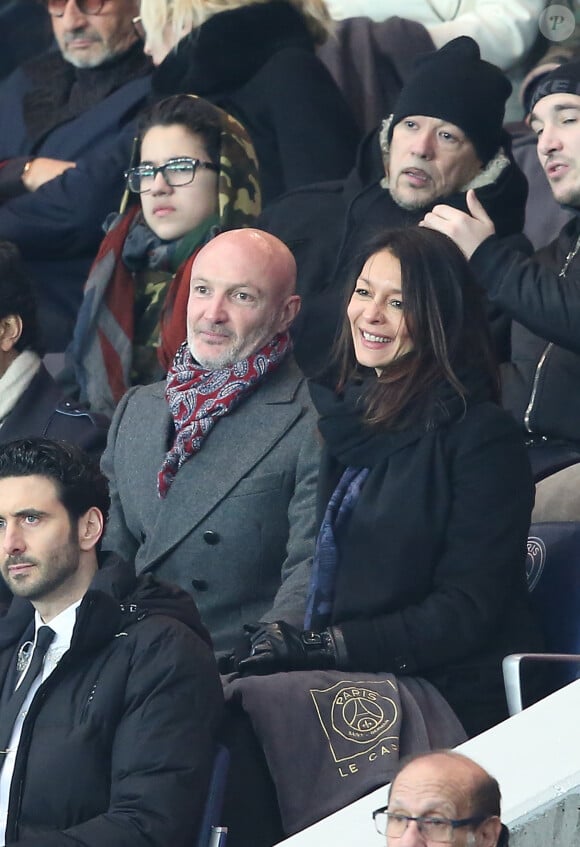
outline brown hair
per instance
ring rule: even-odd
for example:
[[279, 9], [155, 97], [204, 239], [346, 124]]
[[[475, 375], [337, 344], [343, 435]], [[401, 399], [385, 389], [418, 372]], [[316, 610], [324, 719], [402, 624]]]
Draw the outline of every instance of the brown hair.
[[192, 134], [200, 137], [211, 161], [215, 164], [219, 164], [222, 126], [222, 120], [220, 111], [210, 103], [204, 99], [186, 94], [178, 94], [156, 102], [140, 115], [138, 127], [138, 141], [140, 146], [144, 137], [151, 128], [158, 126], [180, 125]]

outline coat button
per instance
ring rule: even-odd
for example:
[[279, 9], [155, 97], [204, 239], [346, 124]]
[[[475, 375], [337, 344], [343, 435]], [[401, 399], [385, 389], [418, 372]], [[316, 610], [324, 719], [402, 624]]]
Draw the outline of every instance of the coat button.
[[193, 579], [191, 582], [193, 588], [197, 590], [202, 592], [208, 590], [208, 584], [206, 580], [198, 579]]
[[210, 545], [214, 545], [218, 544], [220, 540], [220, 536], [216, 531], [208, 530], [203, 533], [203, 538], [206, 543]]

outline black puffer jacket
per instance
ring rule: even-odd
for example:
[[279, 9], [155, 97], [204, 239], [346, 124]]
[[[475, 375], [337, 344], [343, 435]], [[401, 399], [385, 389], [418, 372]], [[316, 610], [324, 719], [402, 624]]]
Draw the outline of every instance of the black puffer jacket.
[[[326, 364], [335, 333], [342, 320], [348, 283], [356, 260], [367, 241], [382, 230], [414, 225], [422, 219], [427, 209], [412, 212], [404, 210], [393, 201], [388, 190], [381, 185], [385, 172], [377, 130], [369, 135], [360, 146], [356, 166], [345, 180], [313, 185], [288, 193], [264, 211], [258, 220], [258, 225], [282, 239], [294, 253], [298, 267], [298, 291], [303, 298], [302, 309], [293, 327], [296, 359], [306, 374], [316, 374]], [[502, 161], [499, 155], [490, 163], [476, 193], [492, 219], [501, 238], [521, 233], [527, 189], [525, 178], [511, 157], [508, 135], [503, 138], [505, 155]], [[446, 197], [445, 202], [466, 212], [465, 192]], [[504, 321], [493, 330], [501, 347], [501, 335], [509, 333], [508, 322]], [[489, 315], [494, 324], [500, 315], [496, 312]]]
[[[71, 646], [35, 695], [23, 725], [11, 786], [5, 843], [41, 847], [69, 847], [72, 843], [86, 847], [190, 847], [198, 823], [210, 769], [214, 732], [222, 707], [221, 685], [207, 635], [191, 598], [182, 591], [148, 577], [136, 581], [131, 568], [112, 556], [112, 562], [98, 572], [79, 608]], [[34, 609], [28, 601], [16, 597], [5, 617], [0, 620], [0, 680], [3, 685], [17, 647], [31, 622]]]
[[487, 239], [472, 256], [471, 263], [489, 298], [513, 318], [510, 363], [502, 368], [503, 403], [523, 426], [527, 433], [573, 443], [580, 447], [580, 255], [573, 255], [580, 236], [580, 214], [577, 210], [575, 218], [564, 227], [556, 240], [530, 258], [528, 253], [511, 249], [494, 237]]

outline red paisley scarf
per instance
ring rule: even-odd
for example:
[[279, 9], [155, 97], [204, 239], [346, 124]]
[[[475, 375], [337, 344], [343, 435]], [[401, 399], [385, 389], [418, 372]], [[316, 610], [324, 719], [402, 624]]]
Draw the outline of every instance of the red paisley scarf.
[[158, 493], [161, 498], [165, 497], [179, 469], [187, 459], [199, 451], [205, 439], [219, 418], [229, 413], [253, 390], [266, 375], [278, 367], [291, 348], [290, 335], [286, 332], [275, 336], [271, 341], [255, 353], [244, 359], [229, 366], [213, 370], [200, 367], [193, 358], [186, 341], [179, 347], [167, 376], [165, 394], [175, 426], [175, 436], [173, 445], [167, 454], [158, 475]]

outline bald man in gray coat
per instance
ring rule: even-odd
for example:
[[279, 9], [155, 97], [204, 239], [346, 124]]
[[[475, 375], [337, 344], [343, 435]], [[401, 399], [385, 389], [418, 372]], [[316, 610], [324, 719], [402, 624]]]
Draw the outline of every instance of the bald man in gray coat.
[[193, 263], [187, 319], [188, 337], [178, 352], [165, 382], [131, 389], [117, 407], [102, 464], [110, 482], [112, 505], [104, 547], [136, 562], [137, 572], [152, 571], [192, 592], [219, 655], [229, 653], [243, 634], [243, 623], [281, 619], [302, 626], [315, 534], [315, 502], [319, 455], [315, 415], [304, 378], [292, 358], [288, 330], [301, 305], [295, 290], [296, 263], [281, 240], [260, 231], [247, 229], [220, 234], [201, 250]]

